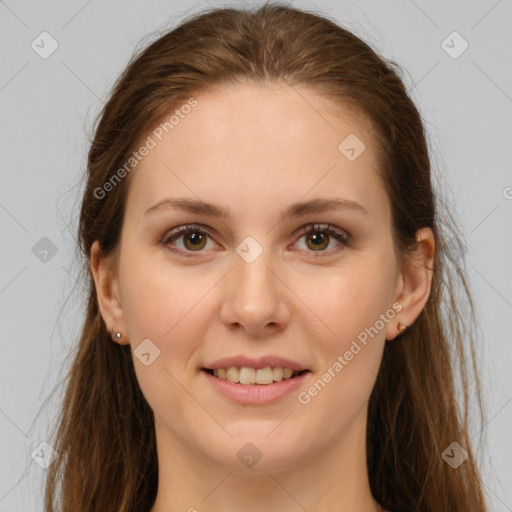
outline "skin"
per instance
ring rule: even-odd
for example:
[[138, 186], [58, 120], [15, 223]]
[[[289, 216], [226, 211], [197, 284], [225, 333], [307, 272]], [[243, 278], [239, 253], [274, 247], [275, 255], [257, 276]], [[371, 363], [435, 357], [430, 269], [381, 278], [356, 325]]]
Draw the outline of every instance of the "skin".
[[[337, 109], [322, 96], [304, 88], [245, 85], [214, 90], [197, 96], [198, 105], [144, 158], [131, 175], [120, 245], [117, 253], [104, 258], [96, 241], [91, 252], [91, 265], [101, 312], [107, 327], [123, 333], [118, 343], [130, 343], [133, 350], [148, 337], [161, 353], [148, 367], [134, 357], [137, 380], [155, 416], [159, 472], [158, 496], [151, 512], [197, 511], [250, 512], [346, 511], [357, 512], [381, 510], [371, 495], [366, 468], [365, 437], [368, 399], [376, 379], [385, 343], [398, 336], [397, 321], [411, 326], [429, 299], [435, 239], [428, 227], [417, 232], [418, 245], [410, 264], [401, 271], [392, 244], [390, 203], [376, 170], [378, 166], [374, 134], [367, 120], [345, 109]], [[403, 307], [307, 405], [299, 402], [296, 391], [272, 405], [239, 406], [218, 394], [200, 371], [201, 366], [225, 356], [274, 354], [299, 361], [312, 371], [299, 391], [308, 390], [365, 329], [373, 325], [396, 302]], [[347, 198], [362, 204], [368, 213], [334, 210], [281, 220], [281, 212], [294, 201], [331, 197]], [[144, 215], [145, 211], [163, 198], [187, 197], [230, 208], [231, 221], [170, 208]], [[346, 248], [331, 235], [319, 251], [306, 235], [295, 234], [298, 228], [313, 223], [330, 224], [350, 234], [352, 242]], [[192, 223], [210, 228], [206, 243], [197, 250], [185, 234], [166, 247], [158, 242], [175, 227]], [[253, 237], [264, 250], [252, 264], [245, 261], [235, 251], [247, 235]], [[350, 133], [365, 143], [365, 150], [351, 162], [337, 148]], [[248, 441], [257, 447], [262, 457], [252, 468], [246, 467], [236, 454]]]

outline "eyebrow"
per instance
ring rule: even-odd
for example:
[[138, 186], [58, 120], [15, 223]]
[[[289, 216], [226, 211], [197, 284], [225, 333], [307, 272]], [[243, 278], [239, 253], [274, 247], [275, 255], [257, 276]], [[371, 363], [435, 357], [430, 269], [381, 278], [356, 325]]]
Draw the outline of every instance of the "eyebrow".
[[[348, 210], [368, 215], [368, 212], [364, 206], [357, 202], [352, 200], [340, 198], [324, 198], [322, 199], [315, 199], [308, 201], [295, 203], [289, 206], [286, 210], [282, 212], [282, 218], [287, 219], [293, 217], [298, 217], [313, 213], [320, 213], [332, 210]], [[233, 219], [229, 209], [202, 201], [189, 198], [166, 198], [153, 205], [145, 211], [144, 215], [172, 208], [180, 209], [191, 213], [220, 218], [226, 220]]]

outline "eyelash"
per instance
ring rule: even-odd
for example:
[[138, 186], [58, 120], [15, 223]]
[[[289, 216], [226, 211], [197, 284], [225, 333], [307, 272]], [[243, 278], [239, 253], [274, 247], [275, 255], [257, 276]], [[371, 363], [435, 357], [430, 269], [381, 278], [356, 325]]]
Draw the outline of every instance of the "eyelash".
[[[317, 251], [306, 251], [312, 254], [308, 257], [316, 258], [334, 254], [342, 250], [346, 247], [350, 245], [350, 236], [330, 224], [309, 224], [299, 229], [297, 235], [300, 239], [305, 235], [318, 232], [323, 233], [335, 238], [341, 244], [341, 248], [327, 251], [323, 250]], [[178, 239], [182, 236], [189, 233], [198, 233], [205, 236], [211, 237], [209, 233], [199, 225], [192, 224], [180, 226], [166, 233], [160, 241], [161, 245], [168, 247], [170, 243]], [[174, 248], [170, 250], [178, 252], [186, 257], [195, 257], [195, 253], [200, 253], [204, 251], [195, 251], [183, 250]]]

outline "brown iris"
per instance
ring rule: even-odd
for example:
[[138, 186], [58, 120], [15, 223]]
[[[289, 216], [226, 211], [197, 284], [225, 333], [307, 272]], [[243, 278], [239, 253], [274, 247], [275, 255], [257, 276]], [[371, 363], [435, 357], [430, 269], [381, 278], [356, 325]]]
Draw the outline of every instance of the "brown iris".
[[[192, 250], [199, 250], [203, 249], [206, 242], [206, 235], [195, 231], [191, 231], [183, 235], [184, 239], [184, 244], [187, 249]], [[187, 243], [190, 239], [190, 245]]]
[[306, 238], [306, 241], [307, 245], [310, 241], [314, 241], [314, 245], [312, 246], [314, 250], [323, 249], [328, 245], [329, 240], [329, 236], [323, 233], [315, 232], [308, 234]]

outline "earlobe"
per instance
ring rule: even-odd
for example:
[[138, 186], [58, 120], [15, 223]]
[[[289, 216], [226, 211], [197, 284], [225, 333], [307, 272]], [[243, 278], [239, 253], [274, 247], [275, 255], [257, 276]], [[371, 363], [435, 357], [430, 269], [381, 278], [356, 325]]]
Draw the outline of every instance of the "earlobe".
[[113, 264], [112, 259], [104, 256], [99, 243], [96, 239], [91, 248], [90, 261], [90, 266], [95, 285], [99, 309], [105, 324], [112, 340], [120, 344], [129, 344], [128, 334], [125, 326], [124, 317], [120, 301], [118, 281]]
[[435, 245], [435, 237], [431, 228], [422, 228], [416, 232], [417, 245], [415, 250], [401, 274], [402, 285], [400, 294], [395, 300], [403, 306], [397, 316], [398, 323], [394, 325], [389, 324], [389, 329], [386, 335], [386, 339], [391, 340], [404, 332], [406, 328], [412, 325], [420, 314], [429, 299], [434, 269]]

